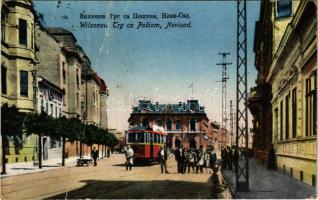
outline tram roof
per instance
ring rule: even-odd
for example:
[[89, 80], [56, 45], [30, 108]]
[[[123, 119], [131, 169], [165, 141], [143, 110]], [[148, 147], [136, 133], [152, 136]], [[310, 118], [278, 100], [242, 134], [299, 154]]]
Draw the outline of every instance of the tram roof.
[[141, 131], [150, 130], [154, 130], [152, 128], [141, 126], [136, 126], [129, 128], [129, 131]]

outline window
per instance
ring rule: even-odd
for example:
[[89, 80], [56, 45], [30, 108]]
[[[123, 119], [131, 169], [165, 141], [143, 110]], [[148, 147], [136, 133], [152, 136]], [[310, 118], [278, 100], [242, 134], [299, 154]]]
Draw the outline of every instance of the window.
[[44, 112], [44, 100], [42, 94], [40, 97], [40, 105], [41, 107], [40, 106], [41, 113]]
[[149, 126], [148, 120], [147, 119], [143, 119], [142, 122], [142, 126], [147, 127]]
[[63, 84], [66, 84], [66, 75], [65, 62], [62, 62], [62, 70], [63, 80]]
[[177, 120], [176, 123], [176, 130], [181, 130], [181, 124], [180, 120]]
[[162, 126], [162, 120], [157, 120], [156, 123], [158, 126]]
[[196, 131], [196, 122], [194, 118], [193, 117], [190, 121], [190, 131]]
[[306, 136], [309, 136], [316, 135], [317, 122], [316, 114], [317, 116], [317, 105], [316, 100], [317, 102], [316, 86], [317, 80], [316, 71], [307, 79], [306, 80], [306, 125]]
[[137, 142], [142, 143], [144, 142], [144, 134], [143, 132], [141, 133], [129, 133], [128, 138], [128, 142], [133, 143], [139, 143]]
[[283, 101], [281, 101], [280, 104], [280, 140], [283, 140]]
[[167, 131], [171, 131], [172, 129], [172, 123], [171, 119], [168, 119], [166, 123], [166, 127]]
[[1, 78], [2, 90], [2, 94], [7, 94], [7, 68], [3, 66], [1, 66]]
[[290, 126], [289, 121], [289, 103], [290, 95], [289, 93], [286, 97], [285, 108], [285, 139], [289, 139], [289, 124]]
[[294, 88], [292, 91], [292, 138], [295, 138], [297, 135], [297, 88]]
[[[276, 108], [274, 109], [275, 119], [275, 125], [274, 123], [275, 127], [275, 138], [279, 139], [278, 138], [279, 133], [278, 128], [279, 126], [278, 121], [278, 108]], [[282, 140], [281, 137], [280, 140]]]
[[280, 0], [276, 2], [276, 17], [279, 18], [288, 17], [292, 15], [292, 1], [290, 0]]
[[79, 87], [79, 74], [77, 73], [79, 73], [77, 68], [76, 71], [76, 82], [78, 89]]
[[27, 97], [28, 95], [28, 72], [26, 71], [22, 71], [21, 69], [20, 74], [20, 96], [24, 96]]
[[77, 107], [78, 109], [80, 104], [79, 101], [79, 94], [77, 92], [76, 97], [76, 101]]
[[5, 29], [6, 15], [4, 9], [2, 9], [1, 12], [1, 41], [5, 41], [6, 33], [5, 34]]
[[24, 45], [26, 46], [27, 44], [27, 21], [22, 19], [19, 19], [19, 44]]
[[53, 104], [50, 104], [50, 115], [54, 116], [54, 113]]

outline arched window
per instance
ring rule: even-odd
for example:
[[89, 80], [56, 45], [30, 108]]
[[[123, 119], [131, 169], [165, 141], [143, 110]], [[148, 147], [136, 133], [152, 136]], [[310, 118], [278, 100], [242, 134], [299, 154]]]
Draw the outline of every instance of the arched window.
[[142, 122], [142, 126], [147, 127], [149, 127], [149, 123], [147, 119], [143, 119]]
[[193, 117], [190, 121], [190, 131], [196, 131], [196, 122], [194, 118]]
[[168, 119], [166, 123], [166, 127], [167, 131], [171, 131], [172, 129], [172, 123], [171, 119]]
[[158, 126], [162, 126], [162, 120], [157, 120], [156, 123]]
[[181, 124], [180, 120], [177, 120], [176, 123], [176, 130], [181, 130]]

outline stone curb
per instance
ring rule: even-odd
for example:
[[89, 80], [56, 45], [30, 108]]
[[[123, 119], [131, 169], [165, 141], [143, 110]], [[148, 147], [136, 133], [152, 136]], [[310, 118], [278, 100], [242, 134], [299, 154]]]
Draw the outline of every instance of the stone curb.
[[233, 198], [233, 199], [237, 199], [236, 198], [235, 192], [234, 192], [232, 187], [230, 185], [228, 179], [224, 174], [222, 170], [221, 173], [226, 184], [230, 191]]

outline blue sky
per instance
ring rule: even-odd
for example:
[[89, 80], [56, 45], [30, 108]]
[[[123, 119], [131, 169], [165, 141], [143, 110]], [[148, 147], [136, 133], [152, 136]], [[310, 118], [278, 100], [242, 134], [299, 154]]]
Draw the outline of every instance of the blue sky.
[[[174, 103], [191, 99], [192, 93], [190, 86], [193, 81], [194, 91], [194, 98], [199, 99], [202, 105], [206, 107], [206, 111], [211, 121], [221, 121], [221, 83], [215, 81], [221, 80], [221, 67], [216, 65], [221, 59], [218, 52], [231, 52], [228, 61], [233, 63], [228, 69], [229, 78], [228, 85], [228, 97], [235, 102], [236, 74], [236, 1], [168, 2], [148, 2], [142, 1], [138, 2], [80, 1], [63, 1], [59, 3], [55, 1], [35, 1], [35, 9], [44, 15], [45, 26], [53, 26], [62, 27], [72, 31], [92, 62], [92, 66], [106, 82], [110, 90], [108, 105], [109, 127], [121, 130], [127, 129], [127, 121], [131, 108], [139, 98], [146, 98], [155, 101]], [[112, 19], [96, 20], [80, 20], [80, 13], [93, 14], [129, 14], [130, 16], [134, 13], [147, 14], [156, 14], [160, 17], [163, 12], [172, 14], [181, 12], [190, 14], [190, 19], [167, 20], [161, 18], [154, 20], [119, 19], [118, 22], [135, 23], [139, 21], [147, 21], [161, 23], [164, 27], [167, 21], [178, 22], [191, 22], [192, 28], [176, 29], [125, 29], [120, 30], [111, 28], [105, 29], [84, 29], [79, 27], [79, 21], [84, 21], [96, 23], [112, 23]], [[254, 65], [254, 54], [252, 50], [254, 33], [254, 25], [259, 15], [259, 1], [248, 1], [247, 15], [248, 19], [248, 87], [255, 86], [256, 73]], [[61, 17], [67, 15], [67, 20]]]

